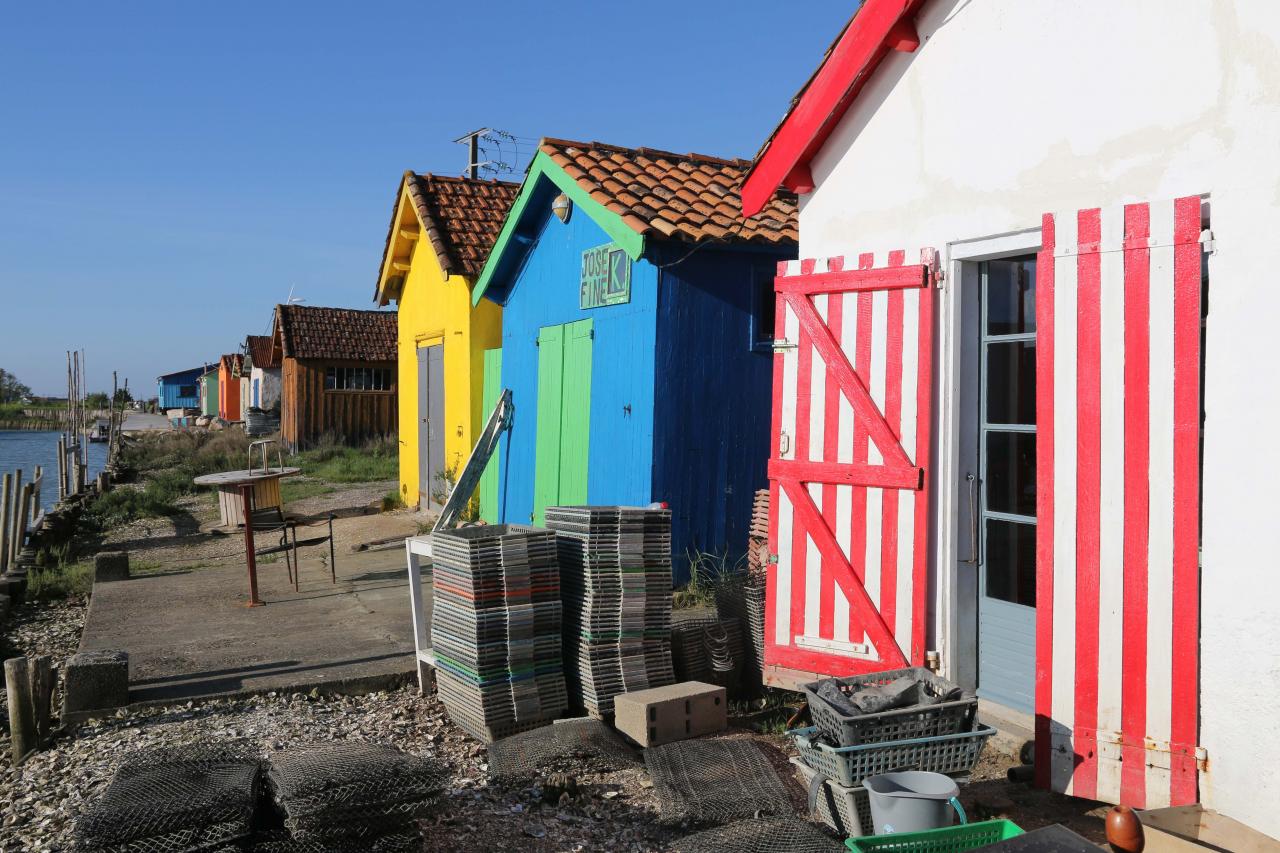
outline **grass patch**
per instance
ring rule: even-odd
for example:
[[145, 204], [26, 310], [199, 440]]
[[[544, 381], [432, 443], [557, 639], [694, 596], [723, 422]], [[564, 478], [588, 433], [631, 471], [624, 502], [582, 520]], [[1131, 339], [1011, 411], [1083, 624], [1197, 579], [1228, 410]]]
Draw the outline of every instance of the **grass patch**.
[[306, 476], [337, 483], [355, 483], [394, 479], [398, 476], [398, 443], [393, 437], [368, 442], [358, 448], [342, 445], [331, 439], [326, 439], [319, 445], [296, 455], [292, 463], [298, 465]]
[[26, 595], [28, 600], [46, 601], [66, 598], [71, 596], [86, 597], [90, 594], [93, 582], [93, 565], [89, 562], [60, 563], [49, 567], [37, 567], [28, 574], [28, 584]]
[[684, 585], [673, 592], [673, 609], [679, 610], [709, 607], [714, 609], [716, 587], [725, 578], [740, 571], [740, 564], [731, 564], [726, 556], [703, 552], [688, 554], [690, 569], [690, 580]]
[[406, 507], [406, 505], [398, 489], [392, 489], [385, 494], [381, 500], [381, 512], [389, 512]]

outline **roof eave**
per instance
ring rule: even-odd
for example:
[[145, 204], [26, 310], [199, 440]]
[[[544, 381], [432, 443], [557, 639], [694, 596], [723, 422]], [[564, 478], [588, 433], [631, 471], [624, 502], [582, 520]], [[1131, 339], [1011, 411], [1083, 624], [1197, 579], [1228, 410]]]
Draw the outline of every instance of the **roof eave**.
[[526, 210], [540, 180], [545, 177], [570, 199], [576, 208], [589, 217], [633, 260], [638, 260], [644, 252], [645, 236], [637, 232], [618, 215], [598, 202], [544, 152], [540, 150], [531, 163], [519, 193], [505, 219], [498, 237], [472, 290], [472, 304], [476, 306], [493, 283], [504, 255], [510, 250], [524, 254], [531, 247], [517, 239], [518, 226], [527, 215], [533, 215], [533, 210]]
[[833, 128], [856, 98], [883, 58], [892, 51], [914, 52], [920, 43], [912, 19], [924, 0], [865, 0], [816, 72], [793, 102], [792, 107], [774, 131], [749, 172], [742, 189], [743, 215], [749, 217], [760, 213], [780, 185], [801, 194], [814, 188], [808, 164], [821, 148]]

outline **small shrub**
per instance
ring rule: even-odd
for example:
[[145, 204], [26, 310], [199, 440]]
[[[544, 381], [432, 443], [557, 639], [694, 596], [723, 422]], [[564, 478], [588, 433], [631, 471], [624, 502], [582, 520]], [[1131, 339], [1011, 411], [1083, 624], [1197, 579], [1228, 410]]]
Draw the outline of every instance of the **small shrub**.
[[381, 512], [389, 512], [398, 509], [404, 508], [405, 504], [398, 489], [393, 489], [383, 496], [381, 503]]
[[738, 564], [731, 564], [726, 555], [703, 552], [692, 552], [686, 555], [690, 569], [690, 580], [683, 586], [673, 592], [673, 609], [689, 609], [715, 606], [715, 591], [718, 584], [725, 578], [739, 572], [741, 560]]
[[85, 562], [61, 563], [51, 567], [39, 568], [29, 573], [26, 595], [29, 600], [47, 601], [66, 598], [70, 596], [88, 596], [92, 589], [93, 567], [91, 563]]

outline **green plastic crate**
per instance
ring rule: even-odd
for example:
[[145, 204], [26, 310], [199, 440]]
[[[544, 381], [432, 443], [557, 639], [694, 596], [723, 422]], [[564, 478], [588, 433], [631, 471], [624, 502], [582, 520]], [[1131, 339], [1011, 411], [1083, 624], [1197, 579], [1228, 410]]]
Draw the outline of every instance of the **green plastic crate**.
[[1023, 830], [1010, 820], [991, 820], [917, 832], [906, 832], [847, 839], [846, 847], [854, 853], [868, 853], [886, 851], [894, 853], [961, 853], [997, 843], [1023, 834]]

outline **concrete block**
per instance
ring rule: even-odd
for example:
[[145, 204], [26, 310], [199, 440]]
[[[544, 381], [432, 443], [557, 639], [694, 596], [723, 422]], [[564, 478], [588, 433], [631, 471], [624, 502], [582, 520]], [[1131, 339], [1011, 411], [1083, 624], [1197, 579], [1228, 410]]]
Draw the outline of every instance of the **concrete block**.
[[100, 552], [95, 555], [94, 566], [94, 583], [124, 580], [130, 579], [129, 562], [128, 552], [113, 552]]
[[77, 653], [70, 658], [64, 668], [64, 714], [80, 712], [114, 709], [128, 704], [128, 652], [113, 650], [100, 650]]
[[725, 688], [696, 681], [690, 681], [623, 694], [615, 697], [615, 728], [643, 748], [722, 731], [727, 727], [727, 700]]

